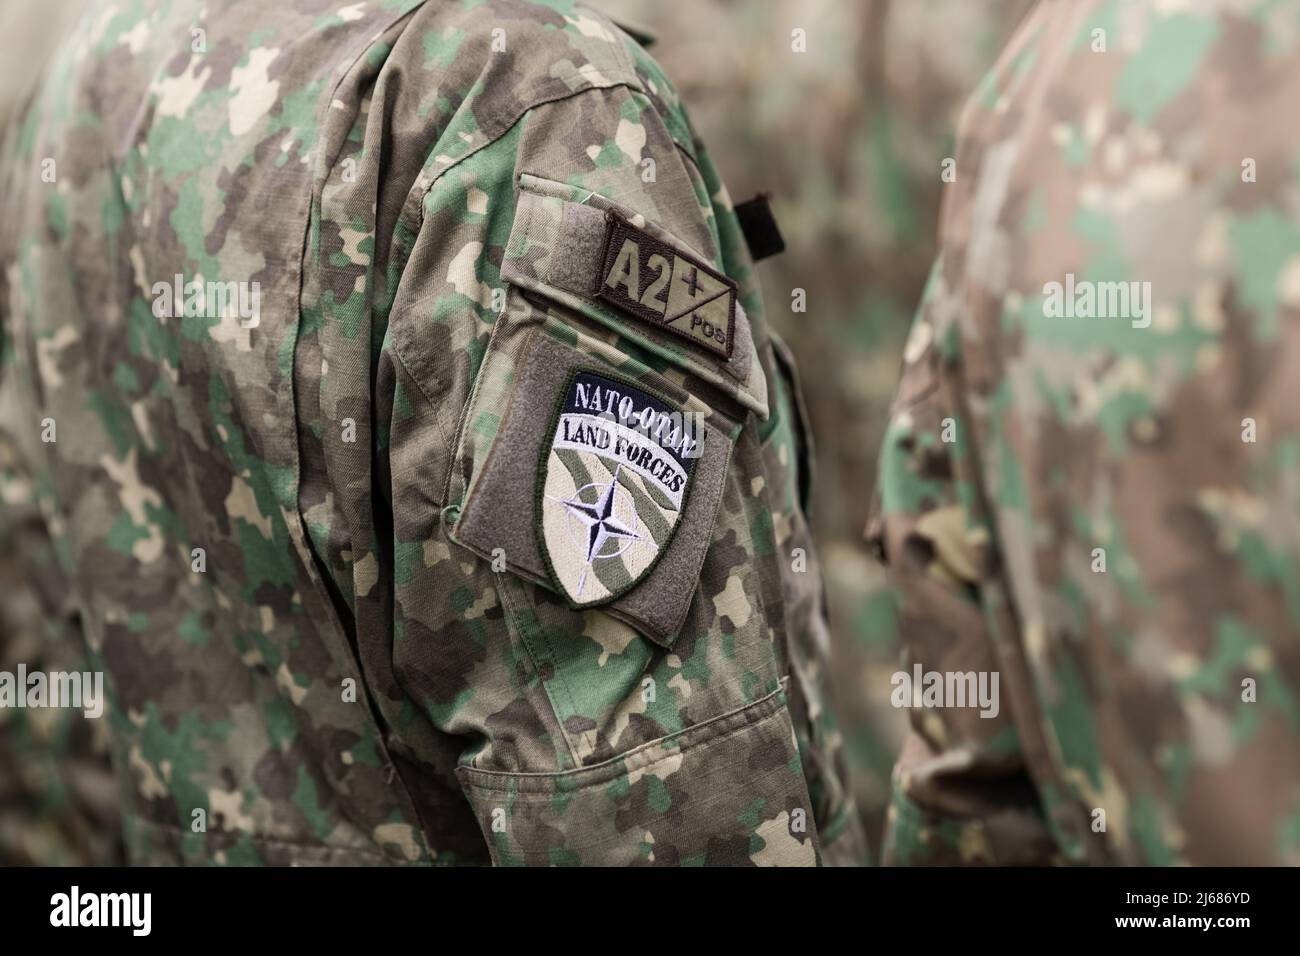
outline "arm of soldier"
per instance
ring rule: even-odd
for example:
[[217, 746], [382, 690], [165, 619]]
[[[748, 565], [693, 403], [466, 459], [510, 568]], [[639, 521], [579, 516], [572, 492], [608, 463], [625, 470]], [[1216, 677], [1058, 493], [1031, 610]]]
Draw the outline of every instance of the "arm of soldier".
[[1047, 863], [1054, 858], [1053, 846], [1026, 763], [1012, 703], [1014, 683], [999, 657], [999, 641], [1015, 640], [1015, 635], [994, 638], [1006, 605], [976, 472], [977, 449], [968, 441], [961, 385], [962, 371], [956, 336], [943, 335], [928, 304], [923, 304], [907, 343], [903, 372], [880, 457], [877, 501], [868, 532], [900, 601], [901, 669], [893, 675], [891, 704], [908, 708], [910, 728], [895, 766], [884, 853], [885, 862], [899, 865], [979, 863], [1006, 864]]
[[[554, 420], [565, 374], [588, 368], [683, 400], [688, 407], [722, 406], [724, 397], [676, 369], [674, 355], [713, 363], [710, 350], [671, 342], [650, 353], [639, 320], [596, 306], [581, 283], [516, 285], [503, 276], [503, 262], [541, 278], [550, 262], [577, 269], [604, 262], [599, 243], [563, 241], [565, 229], [604, 220], [595, 204], [609, 200], [721, 268], [716, 216], [729, 214], [697, 167], [684, 118], [662, 103], [670, 88], [660, 81], [655, 99], [633, 82], [590, 90], [533, 108], [499, 140], [441, 171], [431, 188], [389, 328], [392, 410], [389, 442], [396, 564], [394, 669], [440, 731], [460, 744], [456, 774], [496, 863], [814, 863], [818, 857], [816, 826], [791, 724], [779, 654], [773, 557], [760, 558], [762, 460], [755, 418], [736, 415], [735, 433], [709, 439], [735, 443], [732, 459], [694, 481], [725, 483], [721, 506], [703, 513], [688, 503], [672, 541], [713, 540], [702, 567], [692, 571], [669, 549], [649, 577], [625, 593], [688, 612], [677, 633], [656, 633], [605, 606], [576, 607], [534, 572], [540, 501], [539, 458], [528, 437]], [[467, 516], [490, 486], [499, 504], [478, 508], [478, 528], [491, 522], [501, 534], [472, 533]]]

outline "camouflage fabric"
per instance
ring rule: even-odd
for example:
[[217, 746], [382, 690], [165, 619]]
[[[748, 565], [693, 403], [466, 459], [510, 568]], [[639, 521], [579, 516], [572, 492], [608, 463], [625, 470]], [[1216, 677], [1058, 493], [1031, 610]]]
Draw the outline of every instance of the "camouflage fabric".
[[[19, 709], [0, 706], [0, 865], [96, 865], [120, 863], [123, 856], [117, 812], [118, 802], [109, 764], [107, 724], [89, 719], [78, 709]], [[39, 446], [35, 432], [28, 434], [27, 448], [19, 449], [8, 434], [0, 431], [0, 584], [6, 596], [0, 602], [0, 672], [15, 673], [21, 664], [30, 670], [76, 672], [86, 670], [85, 651], [76, 615], [40, 509], [47, 490], [36, 483], [23, 463]], [[0, 421], [14, 421], [17, 414], [13, 376], [0, 380]]]
[[1299, 138], [1278, 115], [1300, 92], [1300, 4], [1292, 2], [1062, 2], [1042, 3], [1021, 29], [966, 109], [942, 219], [940, 253], [907, 346], [903, 376], [882, 454], [878, 514], [871, 530], [901, 594], [905, 668], [940, 673], [999, 673], [1002, 707], [990, 718], [972, 708], [916, 707], [896, 772], [886, 852], [893, 863], [995, 862], [1300, 864], [1300, 526], [1300, 458], [1300, 221]]
[[[726, 192], [666, 78], [636, 43], [602, 15], [569, 3], [154, 3], [96, 4], [61, 51], [35, 103], [7, 136], [3, 153], [5, 362], [20, 408], [4, 425], [20, 434], [92, 665], [107, 672], [107, 721], [130, 860], [143, 863], [811, 864], [860, 861], [865, 847], [844, 777], [841, 738], [826, 696], [828, 643], [819, 571], [806, 524], [809, 439], [788, 354], [768, 329], [750, 261]], [[533, 422], [550, 419], [561, 397], [553, 374], [581, 366], [629, 380], [711, 423], [725, 461], [708, 496], [692, 490], [673, 540], [645, 580], [601, 607], [572, 608], [535, 563]], [[738, 283], [736, 347], [727, 358], [570, 288], [585, 255], [555, 228], [615, 213]], [[57, 440], [38, 443], [45, 421], [56, 423]]]
[[[86, 720], [81, 711], [0, 709], [0, 866], [120, 863], [122, 855], [116, 796], [109, 765], [107, 726]], [[24, 463], [36, 433], [28, 433], [29, 445], [25, 452], [13, 447], [14, 436], [0, 430], [0, 495], [0, 592], [7, 597], [0, 601], [0, 672], [14, 673], [19, 665], [43, 671], [84, 671], [85, 648], [70, 608], [64, 604], [67, 589], [40, 512], [41, 492]], [[55, 0], [30, 10], [11, 4], [0, 12], [0, 129], [23, 107], [50, 51], [75, 17], [73, 0]], [[10, 421], [17, 413], [13, 377], [0, 375], [0, 421]]]

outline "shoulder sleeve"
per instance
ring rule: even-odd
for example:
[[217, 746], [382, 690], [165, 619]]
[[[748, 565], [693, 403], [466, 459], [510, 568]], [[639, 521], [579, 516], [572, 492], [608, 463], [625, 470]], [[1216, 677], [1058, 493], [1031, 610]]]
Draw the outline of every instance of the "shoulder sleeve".
[[[789, 394], [772, 390], [773, 352], [730, 204], [668, 86], [622, 33], [593, 13], [564, 16], [581, 50], [533, 64], [513, 89], [485, 78], [455, 110], [396, 218], [375, 370], [376, 465], [373, 489], [325, 477], [330, 488], [356, 500], [373, 491], [374, 534], [321, 545], [334, 548], [380, 705], [408, 749], [434, 816], [438, 795], [455, 786], [497, 864], [816, 864], [830, 841], [849, 846], [860, 836], [841, 768], [819, 751], [831, 733], [808, 722], [810, 688], [786, 661], [790, 623], [823, 611], [789, 605], [783, 544], [790, 543], [786, 491], [800, 480], [770, 423], [794, 410]], [[534, 74], [563, 79], [529, 104], [516, 99]]]

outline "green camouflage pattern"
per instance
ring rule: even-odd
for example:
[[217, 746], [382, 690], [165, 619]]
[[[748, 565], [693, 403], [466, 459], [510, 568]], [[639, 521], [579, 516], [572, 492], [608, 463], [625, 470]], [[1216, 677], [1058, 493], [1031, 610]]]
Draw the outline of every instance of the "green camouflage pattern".
[[[1060, 2], [1038, 6], [968, 104], [958, 140], [954, 181], [947, 185], [938, 256], [906, 349], [904, 368], [880, 462], [879, 507], [871, 531], [900, 596], [904, 666], [939, 672], [998, 672], [1002, 707], [992, 719], [971, 708], [915, 708], [896, 771], [885, 853], [893, 863], [1300, 864], [1300, 548], [1300, 458], [1300, 143], [1284, 112], [1300, 93], [1300, 5], [1293, 2]], [[1051, 299], [1067, 278], [1080, 283], [1150, 283], [1149, 309], [1093, 308], [1094, 318], [1057, 314]]]
[[[108, 758], [109, 742], [105, 721], [86, 719], [80, 709], [20, 709], [0, 706], [0, 865], [102, 865], [120, 863], [123, 857], [115, 789]], [[34, 671], [85, 671], [86, 651], [64, 577], [43, 517], [42, 504], [49, 504], [49, 487], [36, 482], [25, 463], [41, 447], [32, 431], [22, 448], [9, 432], [0, 432], [0, 579], [5, 597], [0, 603], [0, 672], [15, 674], [21, 664]], [[14, 377], [6, 375], [0, 382], [0, 420], [11, 421], [16, 417]]]
[[[17, 410], [3, 420], [23, 455], [90, 665], [106, 672], [108, 737], [129, 860], [138, 863], [797, 864], [859, 862], [865, 853], [828, 688], [827, 638], [820, 576], [806, 523], [809, 440], [790, 361], [767, 327], [753, 270], [723, 185], [667, 79], [637, 44], [602, 15], [566, 2], [284, 4], [133, 1], [95, 4], [61, 48], [29, 110], [7, 131], [1, 156], [4, 376]], [[686, 623], [665, 647], [605, 610], [574, 611], [545, 586], [498, 569], [452, 537], [465, 487], [498, 423], [467, 419], [472, 395], [500, 392], [509, 404], [553, 408], [553, 398], [511, 394], [507, 352], [490, 346], [495, 333], [531, 325], [574, 332], [570, 342], [735, 419], [733, 458]], [[574, 305], [511, 292], [497, 305], [521, 172], [606, 197], [662, 228], [740, 284], [766, 416], [683, 365], [674, 366], [632, 330], [587, 327]], [[259, 283], [257, 321], [207, 306], [158, 315], [155, 287], [182, 281]], [[57, 424], [57, 440], [40, 441], [46, 420]]]

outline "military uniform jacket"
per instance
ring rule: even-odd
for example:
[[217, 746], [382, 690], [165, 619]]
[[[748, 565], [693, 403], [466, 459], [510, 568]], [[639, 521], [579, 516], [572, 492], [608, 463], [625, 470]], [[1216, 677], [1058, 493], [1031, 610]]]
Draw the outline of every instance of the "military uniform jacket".
[[766, 325], [754, 272], [726, 192], [669, 83], [637, 43], [600, 14], [567, 3], [108, 3], [91, 8], [4, 147], [6, 507], [35, 509], [51, 543], [52, 617], [83, 635], [91, 665], [109, 676], [108, 730], [130, 857], [135, 862], [618, 864], [807, 864], [858, 860], [863, 849], [826, 691], [827, 634], [819, 573], [806, 522], [809, 442], [790, 359]]
[[[1051, 0], [1036, 7], [966, 106], [945, 201], [939, 253], [906, 349], [902, 378], [880, 459], [879, 507], [871, 529], [900, 597], [905, 674], [922, 678], [896, 687], [912, 721], [896, 770], [884, 857], [894, 863], [1275, 865], [1300, 862], [1300, 543], [1297, 453], [1300, 448], [1300, 251], [1294, 127], [1275, 120], [1300, 89], [1297, 4], [1213, 2], [1190, 5]], [[998, 679], [996, 707], [924, 694], [930, 675]]]

